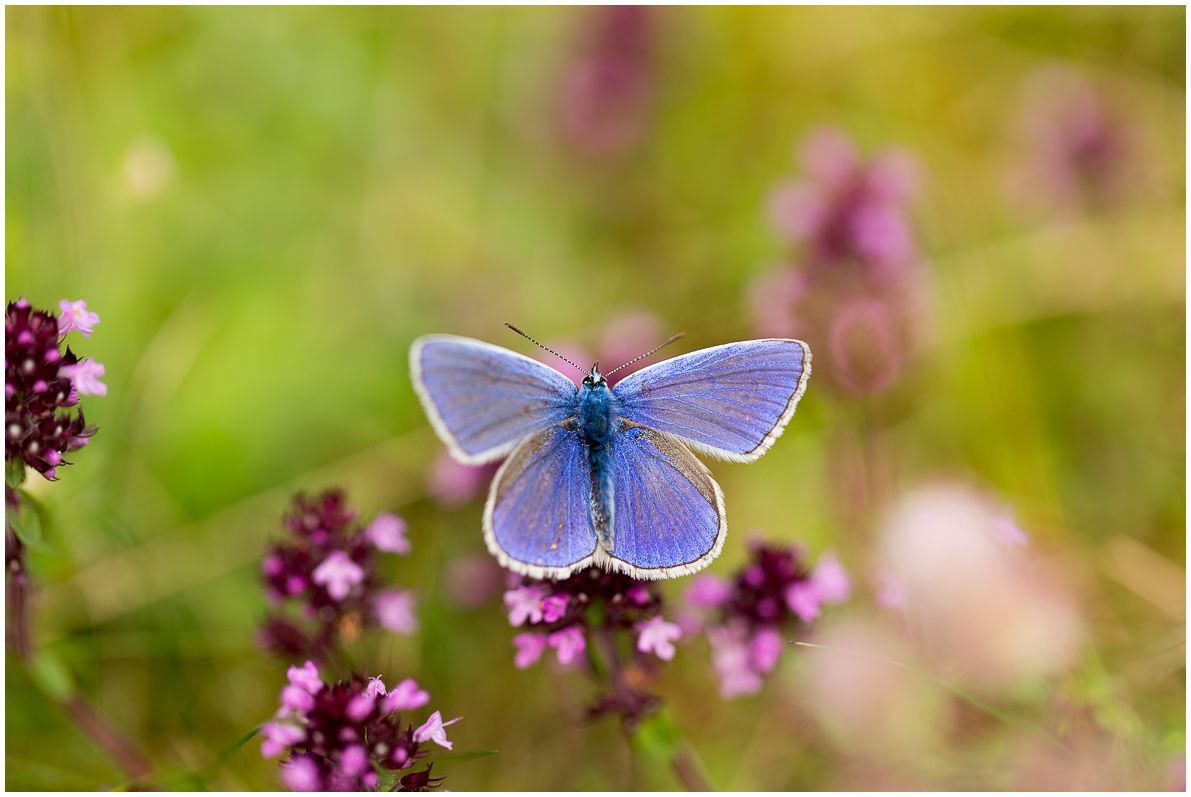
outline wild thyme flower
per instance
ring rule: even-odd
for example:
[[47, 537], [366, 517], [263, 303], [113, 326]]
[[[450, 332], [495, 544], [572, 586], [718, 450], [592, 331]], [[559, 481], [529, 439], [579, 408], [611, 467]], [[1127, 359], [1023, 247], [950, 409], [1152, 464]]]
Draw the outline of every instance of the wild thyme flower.
[[515, 665], [522, 670], [536, 664], [550, 650], [560, 665], [573, 667], [582, 666], [591, 654], [602, 661], [606, 674], [589, 671], [592, 675], [609, 680], [589, 713], [593, 715], [609, 712], [619, 713], [626, 722], [633, 723], [654, 710], [659, 702], [643, 688], [658, 670], [658, 660], [672, 660], [675, 650], [673, 643], [683, 635], [679, 626], [663, 617], [663, 600], [656, 582], [640, 581], [598, 568], [590, 568], [561, 581], [517, 578], [503, 596], [511, 626], [526, 629], [513, 637]]
[[1030, 75], [1024, 83], [1019, 123], [1023, 140], [1023, 162], [1020, 169], [1021, 192], [1026, 202], [1037, 203], [1043, 197], [1071, 211], [1080, 207], [1111, 205], [1124, 197], [1130, 184], [1138, 182], [1137, 152], [1140, 146], [1136, 130], [1128, 124], [1127, 110], [1118, 106], [1108, 93], [1082, 73], [1065, 67], [1047, 66]]
[[565, 66], [558, 101], [558, 121], [564, 139], [578, 154], [599, 159], [610, 159], [625, 155], [640, 144], [649, 130], [656, 101], [654, 58], [656, 33], [653, 9], [634, 6], [611, 6], [586, 10], [583, 16], [586, 24], [582, 32], [584, 39], [570, 63]]
[[803, 176], [777, 189], [770, 201], [770, 216], [776, 231], [791, 247], [789, 264], [758, 279], [750, 289], [758, 333], [769, 336], [796, 336], [808, 340], [816, 351], [824, 352], [823, 364], [833, 384], [847, 393], [866, 396], [890, 389], [916, 345], [923, 300], [918, 249], [909, 215], [909, 203], [915, 191], [917, 166], [905, 156], [889, 150], [863, 160], [852, 143], [839, 132], [825, 129], [809, 137], [803, 147]]
[[729, 582], [711, 574], [699, 575], [688, 588], [685, 598], [688, 605], [705, 614], [705, 628], [722, 697], [729, 698], [759, 692], [765, 676], [774, 669], [788, 643], [788, 631], [809, 625], [819, 617], [822, 605], [840, 603], [850, 595], [849, 577], [836, 556], [831, 552], [823, 554], [813, 571], [806, 568], [796, 547], [754, 543], [751, 560]]
[[430, 765], [420, 770], [413, 769], [433, 752], [430, 742], [449, 751], [453, 746], [445, 730], [461, 718], [443, 721], [441, 712], [435, 710], [419, 725], [403, 716], [426, 706], [431, 696], [411, 679], [406, 679], [390, 690], [379, 676], [366, 679], [358, 675], [333, 685], [323, 681], [316, 665], [309, 660], [301, 667], [289, 667], [287, 684], [281, 692], [280, 707], [272, 720], [261, 727], [263, 757], [270, 758], [285, 754], [281, 767], [281, 779], [294, 791], [376, 790], [387, 784], [400, 791], [435, 789], [443, 779], [430, 777]]
[[347, 505], [344, 493], [334, 488], [316, 496], [296, 495], [292, 509], [282, 520], [288, 536], [272, 544], [261, 565], [268, 595], [274, 603], [299, 607], [299, 618], [287, 617], [278, 611], [267, 619], [262, 635], [265, 647], [285, 655], [321, 658], [337, 639], [351, 640], [367, 626], [377, 625], [397, 633], [409, 634], [417, 630], [413, 593], [401, 590], [381, 590], [376, 577], [376, 553], [407, 553], [410, 549], [404, 521], [390, 514], [379, 515], [364, 529], [357, 523], [355, 510]]
[[96, 430], [86, 424], [82, 409], [77, 407], [80, 395], [106, 393], [106, 387], [99, 379], [105, 368], [91, 360], [82, 360], [68, 347], [62, 348], [65, 336], [73, 329], [88, 336], [99, 319], [96, 314], [86, 311], [85, 302], [62, 302], [64, 312], [61, 318], [47, 311], [34, 309], [27, 300], [21, 299], [8, 304], [6, 315], [5, 346], [6, 460], [9, 469], [30, 467], [51, 481], [57, 478], [58, 468], [69, 463], [64, 456], [84, 446]]

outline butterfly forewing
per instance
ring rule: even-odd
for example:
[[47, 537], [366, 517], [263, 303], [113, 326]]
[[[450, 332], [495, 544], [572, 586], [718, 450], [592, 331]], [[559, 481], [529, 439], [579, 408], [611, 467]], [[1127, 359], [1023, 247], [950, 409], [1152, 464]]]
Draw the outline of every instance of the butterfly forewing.
[[433, 425], [456, 459], [468, 464], [479, 464], [496, 460], [506, 455], [527, 436], [559, 423], [574, 413], [576, 389], [572, 382], [556, 370], [520, 354], [472, 339], [445, 335], [419, 337], [411, 347], [411, 369], [415, 388]]
[[790, 339], [763, 339], [721, 345], [684, 355], [647, 367], [622, 379], [613, 389], [619, 400], [619, 415], [628, 420], [681, 438], [697, 450], [728, 460], [747, 462], [757, 459], [769, 448], [783, 430], [804, 390], [810, 373], [810, 350], [804, 342]]

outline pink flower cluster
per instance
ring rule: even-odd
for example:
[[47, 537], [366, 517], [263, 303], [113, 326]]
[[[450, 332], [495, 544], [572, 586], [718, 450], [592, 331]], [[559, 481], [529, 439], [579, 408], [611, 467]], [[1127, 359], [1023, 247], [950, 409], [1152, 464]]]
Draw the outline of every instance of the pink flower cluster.
[[647, 583], [593, 568], [562, 582], [525, 580], [505, 592], [503, 598], [512, 627], [532, 626], [536, 629], [518, 634], [512, 639], [516, 650], [514, 661], [517, 667], [524, 669], [538, 662], [546, 650], [553, 650], [561, 665], [574, 665], [580, 662], [587, 647], [587, 633], [592, 630], [591, 606], [600, 603], [603, 620], [598, 627], [629, 629], [635, 634], [635, 650], [665, 660], [671, 660], [675, 654], [674, 642], [683, 634], [678, 625], [668, 622], [661, 616], [661, 596], [647, 587]]
[[334, 489], [313, 497], [299, 494], [283, 522], [289, 535], [271, 546], [261, 565], [269, 599], [281, 607], [296, 607], [298, 617], [285, 617], [279, 612], [269, 617], [263, 630], [265, 647], [287, 655], [300, 655], [319, 659], [338, 638], [352, 639], [362, 628], [374, 623], [395, 633], [410, 634], [417, 630], [414, 595], [410, 591], [380, 588], [375, 577], [376, 553], [407, 554], [411, 549], [405, 521], [391, 514], [380, 514], [366, 528], [359, 527], [342, 491]]
[[[589, 711], [592, 716], [605, 713], [618, 713], [626, 723], [633, 723], [656, 709], [659, 700], [645, 691], [645, 685], [657, 670], [659, 661], [670, 661], [676, 654], [675, 644], [684, 634], [678, 625], [664, 619], [662, 596], [655, 582], [641, 581], [593, 567], [562, 581], [519, 580], [503, 594], [510, 626], [527, 629], [513, 637], [515, 667], [525, 669], [537, 663], [551, 650], [560, 666], [585, 667], [585, 659], [594, 645], [602, 657], [615, 656], [612, 670], [631, 669], [640, 676], [599, 696]], [[632, 652], [623, 664], [618, 640], [628, 635]]]
[[85, 301], [61, 301], [61, 315], [33, 308], [27, 300], [21, 299], [7, 305], [5, 338], [6, 459], [36, 470], [49, 480], [56, 480], [58, 468], [69, 463], [63, 456], [85, 446], [96, 430], [86, 425], [81, 408], [76, 409], [81, 395], [106, 395], [107, 387], [100, 379], [106, 370], [103, 365], [88, 359], [80, 360], [69, 347], [62, 348], [66, 336], [73, 330], [88, 338], [99, 321], [98, 315], [87, 310]]
[[890, 150], [863, 160], [853, 143], [836, 130], [826, 129], [810, 135], [802, 147], [803, 176], [783, 184], [771, 197], [769, 212], [774, 229], [790, 248], [789, 264], [756, 280], [750, 293], [759, 334], [802, 337], [812, 345], [835, 386], [851, 394], [866, 395], [882, 392], [893, 385], [918, 337], [917, 318], [923, 298], [918, 266], [919, 254], [907, 208], [917, 186], [917, 167], [907, 156]]
[[711, 647], [713, 666], [722, 696], [727, 699], [757, 693], [761, 689], [764, 677], [774, 670], [783, 650], [789, 645], [788, 632], [810, 625], [819, 617], [823, 606], [842, 602], [848, 598], [851, 589], [849, 576], [834, 553], [825, 553], [813, 570], [807, 571], [796, 548], [756, 544], [750, 561], [730, 582], [709, 573], [697, 576], [685, 594], [686, 603], [697, 611]]
[[441, 712], [436, 710], [419, 726], [402, 722], [400, 714], [427, 706], [431, 696], [412, 679], [405, 679], [390, 690], [379, 676], [366, 680], [358, 676], [333, 685], [323, 682], [317, 665], [308, 660], [302, 667], [289, 667], [286, 686], [282, 689], [279, 708], [272, 720], [261, 727], [263, 757], [270, 758], [285, 754], [280, 776], [287, 787], [294, 791], [377, 790], [382, 787], [382, 778], [391, 777], [393, 790], [423, 790], [441, 785], [441, 778], [430, 777], [430, 764], [424, 770], [412, 771], [417, 762], [431, 754], [424, 744], [431, 742], [450, 751], [453, 746], [445, 730], [461, 718], [444, 721]]
[[650, 126], [656, 99], [653, 51], [655, 47], [653, 9], [631, 6], [594, 8], [583, 14], [587, 24], [583, 32], [585, 40], [569, 64], [564, 67], [558, 102], [558, 122], [564, 139], [578, 154], [602, 160], [622, 157], [641, 143]]

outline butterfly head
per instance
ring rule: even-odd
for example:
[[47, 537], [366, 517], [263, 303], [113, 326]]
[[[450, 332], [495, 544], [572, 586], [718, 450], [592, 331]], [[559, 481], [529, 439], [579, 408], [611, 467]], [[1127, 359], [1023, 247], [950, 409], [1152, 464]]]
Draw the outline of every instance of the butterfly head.
[[592, 367], [589, 373], [583, 378], [583, 385], [586, 387], [606, 386], [607, 382], [605, 376], [599, 372], [599, 364], [597, 361]]

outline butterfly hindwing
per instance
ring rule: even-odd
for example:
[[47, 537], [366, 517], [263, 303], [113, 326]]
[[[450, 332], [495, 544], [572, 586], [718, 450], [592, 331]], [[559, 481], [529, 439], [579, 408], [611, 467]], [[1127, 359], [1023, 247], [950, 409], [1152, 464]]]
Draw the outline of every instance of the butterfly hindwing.
[[467, 464], [480, 464], [500, 459], [529, 435], [556, 424], [573, 414], [576, 390], [572, 382], [556, 370], [522, 355], [500, 347], [467, 338], [445, 335], [429, 335], [417, 339], [411, 347], [411, 370], [414, 386], [433, 425], [456, 459]]
[[663, 361], [627, 376], [614, 387], [622, 418], [681, 438], [696, 450], [727, 460], [750, 462], [762, 456], [783, 431], [805, 389], [810, 372], [810, 349], [805, 343], [791, 339], [760, 339], [716, 346]]
[[591, 521], [591, 481], [586, 447], [576, 430], [554, 426], [532, 435], [514, 449], [493, 479], [484, 513], [484, 534], [489, 549], [506, 568], [537, 578], [562, 578], [592, 562], [596, 546], [596, 536]]
[[726, 534], [722, 492], [706, 468], [681, 441], [660, 431], [627, 423], [616, 437], [612, 453], [614, 492], [612, 550], [597, 550], [597, 561], [637, 578], [671, 578], [700, 570], [718, 555]]

